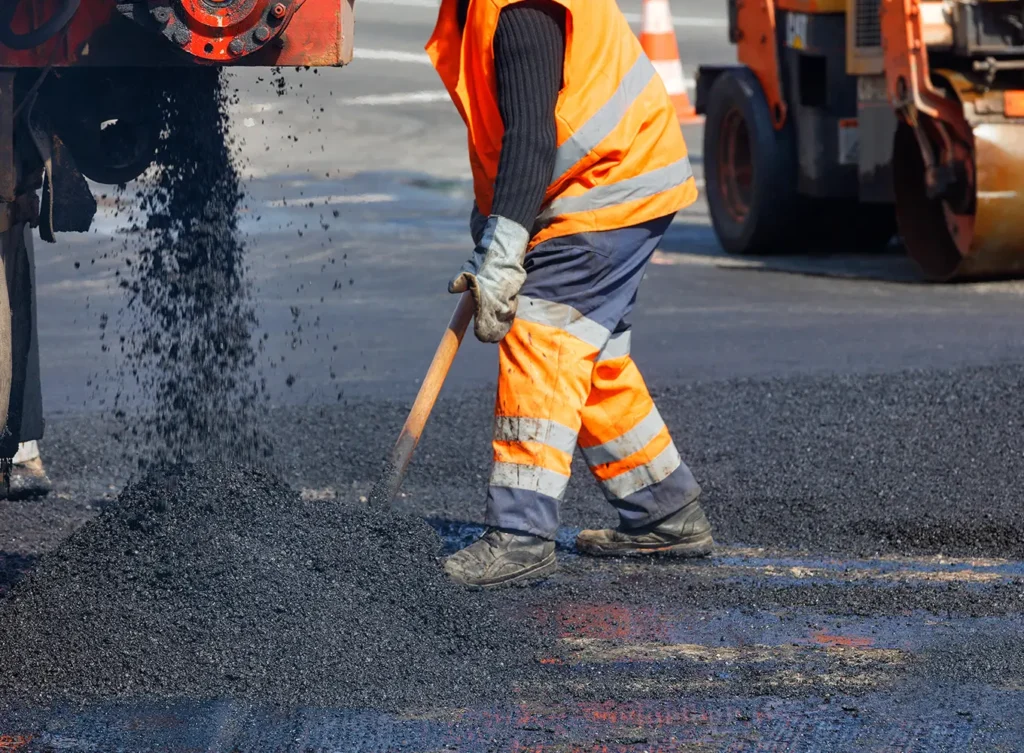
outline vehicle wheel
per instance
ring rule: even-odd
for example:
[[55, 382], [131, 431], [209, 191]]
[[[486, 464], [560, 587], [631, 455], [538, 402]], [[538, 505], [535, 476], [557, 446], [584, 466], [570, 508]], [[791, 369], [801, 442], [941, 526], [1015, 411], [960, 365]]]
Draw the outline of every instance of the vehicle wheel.
[[712, 221], [720, 243], [727, 252], [739, 254], [790, 253], [805, 247], [807, 234], [802, 226], [799, 208], [802, 202], [796, 190], [798, 166], [795, 135], [789, 122], [780, 130], [775, 130], [766, 98], [756, 76], [747, 68], [738, 68], [720, 73], [708, 94], [704, 136], [704, 152], [706, 191]]

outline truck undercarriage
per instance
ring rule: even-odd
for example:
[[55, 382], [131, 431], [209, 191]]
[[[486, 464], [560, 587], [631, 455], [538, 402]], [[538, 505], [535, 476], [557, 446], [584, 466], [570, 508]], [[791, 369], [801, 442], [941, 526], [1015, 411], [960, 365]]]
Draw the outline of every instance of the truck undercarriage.
[[30, 257], [33, 229], [44, 242], [55, 242], [57, 233], [89, 231], [97, 206], [90, 183], [119, 185], [139, 177], [151, 164], [163, 126], [151, 74], [156, 68], [185, 70], [199, 66], [340, 66], [352, 60], [353, 0], [158, 0], [118, 3], [95, 0], [11, 0], [0, 7], [0, 267], [0, 365], [0, 456], [5, 474], [20, 442], [25, 385], [35, 335]]

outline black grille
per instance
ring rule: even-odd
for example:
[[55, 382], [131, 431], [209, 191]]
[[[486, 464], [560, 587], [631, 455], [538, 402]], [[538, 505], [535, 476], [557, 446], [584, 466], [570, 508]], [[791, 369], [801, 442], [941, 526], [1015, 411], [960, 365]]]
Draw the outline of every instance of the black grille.
[[882, 0], [857, 0], [856, 11], [855, 46], [859, 48], [876, 48], [881, 46], [880, 5]]

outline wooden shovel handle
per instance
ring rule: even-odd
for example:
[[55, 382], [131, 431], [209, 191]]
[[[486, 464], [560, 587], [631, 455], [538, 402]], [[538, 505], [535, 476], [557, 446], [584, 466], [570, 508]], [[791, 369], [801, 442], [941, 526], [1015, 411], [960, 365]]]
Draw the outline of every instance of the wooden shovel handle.
[[390, 505], [400, 487], [414, 450], [418, 442], [475, 311], [473, 295], [467, 291], [461, 297], [427, 371], [415, 400], [385, 467], [369, 496], [369, 504], [373, 506], [386, 507]]

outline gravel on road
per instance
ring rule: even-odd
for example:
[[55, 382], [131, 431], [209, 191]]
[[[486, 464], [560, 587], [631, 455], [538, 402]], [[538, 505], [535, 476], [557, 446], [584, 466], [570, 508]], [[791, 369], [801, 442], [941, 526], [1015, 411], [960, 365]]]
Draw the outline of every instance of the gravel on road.
[[32, 703], [115, 698], [236, 698], [287, 705], [388, 708], [501, 699], [540, 664], [531, 655], [542, 650], [539, 637], [498, 615], [488, 594], [469, 593], [449, 582], [436, 561], [441, 541], [425, 522], [407, 516], [332, 502], [303, 500], [270, 471], [247, 466], [205, 464], [173, 466], [128, 486], [117, 501], [45, 557], [0, 603], [0, 663], [9, 669], [0, 676], [0, 699]]

